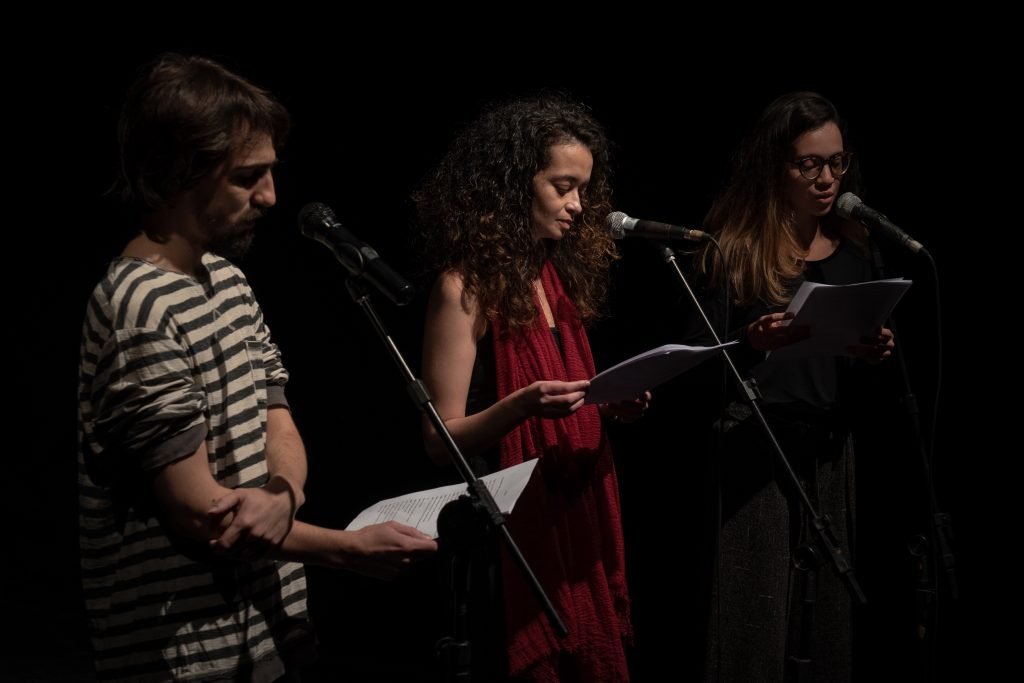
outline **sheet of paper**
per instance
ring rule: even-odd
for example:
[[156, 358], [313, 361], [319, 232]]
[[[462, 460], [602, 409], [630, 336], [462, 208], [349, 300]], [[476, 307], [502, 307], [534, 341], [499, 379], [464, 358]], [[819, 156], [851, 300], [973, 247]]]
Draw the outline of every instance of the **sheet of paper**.
[[586, 403], [605, 403], [635, 399], [643, 392], [675, 377], [703, 361], [716, 355], [737, 342], [729, 342], [721, 345], [706, 347], [669, 344], [639, 354], [600, 373], [593, 378], [585, 399]]
[[[467, 485], [462, 483], [417, 492], [380, 501], [362, 511], [345, 529], [353, 531], [374, 524], [389, 521], [396, 521], [413, 527], [434, 538], [438, 537], [437, 526], [438, 515], [445, 504], [466, 493]], [[526, 486], [537, 463], [537, 458], [481, 477], [502, 513], [509, 514]]]
[[846, 347], [860, 343], [861, 336], [870, 335], [881, 326], [913, 282], [899, 278], [844, 285], [832, 285], [804, 282], [786, 309], [797, 314], [788, 324], [793, 325], [808, 325], [811, 335], [806, 339], [770, 352], [769, 359], [775, 360], [817, 355], [846, 355]]

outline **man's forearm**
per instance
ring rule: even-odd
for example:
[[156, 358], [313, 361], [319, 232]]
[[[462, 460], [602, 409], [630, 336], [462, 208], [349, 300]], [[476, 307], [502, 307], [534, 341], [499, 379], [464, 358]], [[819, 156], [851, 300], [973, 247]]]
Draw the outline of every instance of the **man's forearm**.
[[304, 503], [304, 490], [307, 474], [307, 461], [304, 445], [287, 408], [278, 407], [268, 410], [268, 419], [266, 453], [267, 467], [271, 480], [266, 487], [271, 490], [277, 489], [286, 483], [292, 497], [295, 511]]

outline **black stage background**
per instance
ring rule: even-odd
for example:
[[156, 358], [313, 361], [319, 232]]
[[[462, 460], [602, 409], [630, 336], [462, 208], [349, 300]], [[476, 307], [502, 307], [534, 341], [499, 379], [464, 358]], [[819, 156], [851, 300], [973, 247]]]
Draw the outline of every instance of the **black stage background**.
[[[276, 174], [279, 204], [262, 223], [254, 250], [243, 262], [293, 377], [288, 392], [311, 458], [305, 519], [338, 527], [371, 502], [446, 480], [426, 462], [419, 439], [419, 415], [369, 326], [344, 292], [342, 270], [323, 247], [299, 236], [295, 216], [306, 201], [328, 202], [346, 224], [403, 272], [419, 274], [408, 193], [438, 159], [455, 133], [489, 101], [548, 87], [563, 88], [590, 104], [615, 143], [616, 206], [631, 215], [696, 227], [722, 184], [738, 137], [774, 96], [795, 89], [815, 89], [833, 100], [848, 121], [867, 187], [863, 197], [928, 246], [941, 269], [946, 362], [935, 462], [940, 499], [955, 520], [962, 600], [954, 604], [943, 591], [938, 679], [956, 680], [985, 632], [977, 618], [981, 515], [969, 503], [978, 500], [977, 454], [991, 451], [974, 425], [990, 410], [980, 398], [979, 330], [958, 314], [983, 312], [963, 285], [986, 275], [967, 250], [969, 187], [982, 165], [969, 123], [979, 91], [957, 56], [934, 47], [906, 51], [874, 69], [830, 59], [799, 59], [792, 46], [748, 47], [734, 69], [709, 56], [693, 61], [669, 47], [588, 58], [578, 46], [552, 57], [516, 44], [465, 44], [463, 54], [442, 54], [431, 39], [408, 46], [400, 68], [371, 51], [310, 39], [290, 48], [264, 41], [175, 39], [68, 47], [60, 74], [43, 68], [29, 88], [41, 109], [61, 111], [60, 122], [35, 138], [44, 168], [26, 186], [45, 197], [23, 225], [32, 236], [28, 303], [32, 334], [18, 335], [11, 360], [28, 373], [29, 447], [11, 449], [6, 516], [13, 541], [3, 601], [12, 637], [3, 667], [13, 679], [89, 678], [88, 647], [78, 589], [75, 474], [75, 382], [80, 318], [90, 289], [119, 247], [113, 203], [102, 196], [114, 172], [114, 131], [118, 101], [139, 65], [168, 49], [212, 55], [277, 94], [293, 114], [293, 133]], [[683, 378], [657, 390], [653, 407], [641, 424], [615, 431], [637, 632], [633, 661], [637, 680], [696, 678], [700, 663], [703, 540], [701, 506], [706, 459], [694, 422], [704, 403]], [[858, 680], [914, 680], [914, 578], [904, 546], [909, 533], [921, 528], [920, 469], [915, 453], [905, 446], [891, 398], [879, 398], [878, 444], [858, 458], [860, 530], [855, 565], [870, 603], [858, 613], [856, 645]], [[310, 569], [310, 602], [331, 667], [347, 680], [428, 680], [437, 673], [430, 651], [444, 625], [433, 562], [426, 562], [396, 582], [385, 584], [342, 573]], [[615, 269], [611, 316], [591, 336], [601, 368], [643, 349], [677, 340], [686, 305], [668, 271], [647, 243], [626, 241]], [[893, 271], [917, 281], [900, 307], [902, 343], [929, 426], [936, 374], [935, 294], [925, 262], [886, 248]], [[418, 366], [423, 297], [403, 310], [377, 299], [383, 317], [414, 367]], [[11, 430], [23, 432], [21, 410], [14, 410]], [[981, 152], [999, 155], [1001, 146], [985, 143]], [[827, 42], [810, 50], [820, 58]]]

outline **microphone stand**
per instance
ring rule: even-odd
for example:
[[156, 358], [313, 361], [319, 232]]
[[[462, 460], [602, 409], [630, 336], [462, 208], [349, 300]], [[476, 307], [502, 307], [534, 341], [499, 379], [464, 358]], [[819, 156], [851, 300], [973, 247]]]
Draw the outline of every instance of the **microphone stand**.
[[[908, 542], [908, 552], [914, 559], [918, 575], [916, 604], [919, 630], [921, 664], [925, 671], [925, 680], [935, 680], [935, 670], [938, 618], [938, 574], [940, 562], [948, 582], [951, 598], [958, 599], [958, 587], [955, 571], [955, 557], [951, 548], [952, 522], [950, 514], [940, 511], [930, 462], [922, 434], [919, 403], [911, 387], [905, 356], [898, 345], [892, 351], [900, 371], [901, 401], [910, 424], [913, 444], [920, 457], [932, 528], [931, 541], [923, 535], [916, 535]], [[885, 266], [880, 252], [874, 240], [868, 239], [876, 278], [885, 278]], [[891, 315], [887, 323], [895, 338], [897, 333], [895, 317]]]
[[[830, 519], [818, 511], [801, 484], [797, 475], [771, 429], [758, 402], [762, 396], [753, 378], [744, 380], [727, 351], [723, 350], [722, 354], [740, 392], [741, 397], [756, 418], [790, 484], [797, 493], [799, 501], [807, 515], [814, 535], [811, 546], [802, 546], [795, 551], [794, 564], [797, 569], [806, 573], [801, 600], [807, 610], [805, 622], [813, 622], [813, 610], [817, 583], [816, 570], [823, 557], [828, 558], [836, 575], [842, 579], [856, 604], [864, 604], [866, 599], [847, 556], [837, 544], [830, 527]], [[812, 680], [811, 661], [810, 624], [805, 623], [798, 654], [789, 656], [795, 667], [796, 680], [801, 683]], [[671, 265], [717, 345], [722, 343], [677, 262], [674, 251], [661, 244], [664, 261]]]
[[468, 683], [470, 679], [471, 650], [468, 625], [471, 554], [482, 538], [497, 536], [504, 544], [514, 562], [520, 569], [555, 630], [563, 637], [568, 634], [568, 630], [508, 530], [505, 519], [484, 483], [476, 477], [435, 408], [423, 382], [415, 377], [374, 309], [365, 282], [355, 273], [346, 279], [346, 287], [352, 299], [364, 312], [403, 376], [410, 397], [428, 418], [445, 445], [456, 468], [467, 484], [467, 493], [443, 507], [438, 520], [441, 547], [453, 551], [454, 635], [441, 641], [438, 647], [446, 662], [448, 673], [447, 680]]

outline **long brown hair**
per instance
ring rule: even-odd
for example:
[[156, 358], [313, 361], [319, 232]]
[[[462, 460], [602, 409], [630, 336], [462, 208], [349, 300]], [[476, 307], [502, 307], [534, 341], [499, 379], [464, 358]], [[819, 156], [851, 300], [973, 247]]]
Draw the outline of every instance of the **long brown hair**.
[[[490, 109], [458, 136], [440, 164], [413, 195], [425, 243], [425, 253], [430, 265], [439, 272], [452, 271], [461, 274], [465, 294], [474, 298], [482, 315], [489, 321], [501, 316], [511, 330], [521, 330], [534, 320], [536, 313], [533, 284], [545, 259], [551, 259], [583, 321], [598, 317], [606, 297], [609, 264], [616, 256], [614, 244], [602, 226], [610, 207], [608, 141], [600, 125], [583, 106], [556, 94], [512, 101]], [[583, 210], [563, 239], [535, 241], [531, 216], [534, 176], [549, 165], [551, 146], [566, 143], [582, 143], [594, 157], [591, 179], [581, 197]]]
[[[804, 265], [803, 250], [797, 238], [794, 216], [784, 193], [785, 164], [791, 158], [793, 142], [801, 135], [830, 123], [838, 125], [846, 145], [845, 125], [832, 103], [817, 93], [797, 92], [780, 96], [768, 106], [737, 152], [732, 179], [715, 201], [705, 219], [705, 226], [718, 234], [718, 239], [725, 256], [725, 262], [711, 244], [704, 248], [700, 262], [701, 271], [708, 275], [712, 286], [731, 285], [735, 304], [746, 306], [759, 302], [776, 305], [788, 302], [787, 283], [801, 274]], [[863, 240], [864, 230], [830, 213], [823, 220], [838, 232], [859, 241]], [[855, 167], [841, 177], [841, 187], [845, 190], [859, 184]]]

